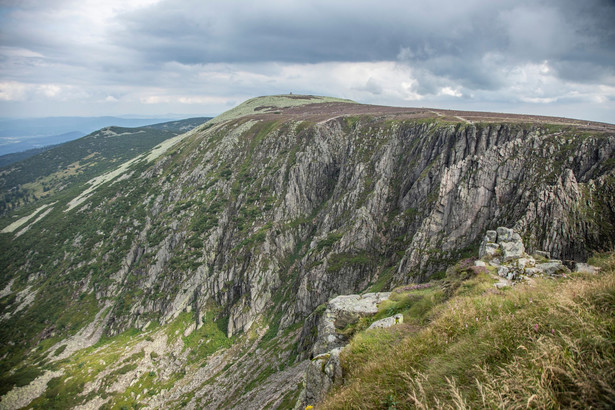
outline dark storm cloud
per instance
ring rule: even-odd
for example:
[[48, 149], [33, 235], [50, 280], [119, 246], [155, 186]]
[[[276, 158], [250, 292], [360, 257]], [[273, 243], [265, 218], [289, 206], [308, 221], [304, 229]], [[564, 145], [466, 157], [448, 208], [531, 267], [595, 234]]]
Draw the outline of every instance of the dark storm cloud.
[[[182, 63], [251, 62], [277, 61], [307, 63], [327, 61], [371, 61], [391, 59], [399, 52], [401, 28], [396, 28], [389, 14], [364, 15], [365, 4], [361, 2], [308, 2], [290, 1], [244, 2], [214, 1], [205, 3], [188, 0], [162, 2], [146, 10], [128, 14], [122, 20], [124, 29], [116, 33], [118, 41], [129, 47], [137, 46], [147, 58], [156, 61], [177, 61]], [[393, 36], [391, 30], [400, 30], [399, 34]]]
[[65, 109], [69, 115], [108, 109], [118, 112], [183, 111], [217, 113], [226, 109], [229, 101], [239, 101], [253, 96], [291, 91], [341, 96], [367, 103], [401, 105], [416, 104], [492, 110], [499, 103], [500, 109], [522, 110], [524, 104], [536, 113], [588, 116], [613, 121], [613, 96], [615, 92], [615, 2], [611, 0], [436, 0], [430, 1], [408, 0], [207, 0], [0, 0], [0, 110], [49, 112], [51, 108]]
[[137, 52], [145, 61], [155, 64], [167, 61], [175, 61], [186, 64], [226, 62], [231, 63], [267, 62], [313, 63], [333, 61], [389, 61], [397, 59], [429, 74], [461, 82], [464, 87], [495, 90], [505, 81], [490, 65], [496, 63], [508, 66], [529, 62], [539, 63], [548, 60], [562, 77], [579, 81], [611, 81], [615, 64], [615, 3], [611, 1], [526, 0], [506, 1], [487, 0], [459, 2], [450, 0], [434, 2], [384, 1], [287, 1], [251, 2], [167, 0], [143, 10], [122, 16], [119, 30], [112, 35], [116, 42]]

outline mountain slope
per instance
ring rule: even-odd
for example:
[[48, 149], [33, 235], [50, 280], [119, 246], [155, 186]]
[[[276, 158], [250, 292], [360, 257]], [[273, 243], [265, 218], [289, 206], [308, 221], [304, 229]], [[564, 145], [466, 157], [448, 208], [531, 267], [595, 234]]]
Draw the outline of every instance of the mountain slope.
[[39, 199], [51, 197], [56, 192], [67, 188], [75, 183], [84, 182], [153, 147], [166, 139], [185, 132], [205, 122], [210, 118], [200, 117], [135, 128], [107, 127], [82, 138], [56, 146], [18, 162], [0, 169], [0, 215], [25, 204], [35, 202]]
[[[313, 96], [276, 96], [253, 100], [83, 183], [79, 183], [35, 213], [17, 229], [0, 234], [1, 308], [1, 371], [9, 375], [25, 374], [21, 383], [6, 378], [6, 389], [31, 380], [45, 369], [61, 371], [42, 400], [74, 400], [66, 405], [108, 402], [118, 406], [132, 402], [164, 407], [185, 402], [191, 406], [236, 407], [246, 403], [277, 404], [295, 400], [310, 341], [311, 326], [301, 327], [305, 318], [335, 295], [390, 288], [400, 284], [440, 277], [449, 264], [475, 251], [486, 229], [509, 225], [522, 234], [529, 249], [543, 249], [562, 259], [584, 259], [594, 250], [613, 249], [615, 218], [615, 127], [566, 119], [372, 106]], [[140, 377], [138, 393], [125, 382]], [[117, 350], [122, 344], [131, 347], [129, 357]], [[108, 368], [95, 366], [102, 359]]]
[[[107, 116], [103, 117], [61, 117], [27, 118], [0, 118], [0, 156], [39, 147], [64, 143], [82, 137], [102, 128], [112, 125], [124, 128], [149, 126], [157, 120], [150, 118], [127, 118]], [[156, 121], [168, 121], [161, 118]]]

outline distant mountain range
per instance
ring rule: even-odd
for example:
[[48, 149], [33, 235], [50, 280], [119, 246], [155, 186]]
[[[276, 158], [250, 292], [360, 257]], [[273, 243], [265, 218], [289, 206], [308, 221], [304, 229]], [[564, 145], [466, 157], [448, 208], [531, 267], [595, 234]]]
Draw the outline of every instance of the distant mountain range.
[[199, 117], [131, 128], [112, 126], [101, 129], [81, 138], [61, 144], [0, 156], [0, 214], [37, 200], [48, 197], [71, 186], [72, 184], [86, 181], [120, 162], [129, 160], [169, 138], [186, 132], [204, 123], [211, 118]]
[[37, 118], [0, 118], [0, 155], [15, 153], [62, 143], [82, 137], [101, 128], [110, 126], [137, 127], [176, 120], [172, 118], [127, 118], [107, 116], [101, 117], [59, 117]]

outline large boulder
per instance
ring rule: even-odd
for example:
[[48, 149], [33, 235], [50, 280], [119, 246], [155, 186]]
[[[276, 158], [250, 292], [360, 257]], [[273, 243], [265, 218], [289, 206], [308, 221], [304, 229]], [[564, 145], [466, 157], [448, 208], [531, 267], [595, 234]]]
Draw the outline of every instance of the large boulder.
[[491, 243], [483, 242], [480, 247], [479, 250], [479, 258], [483, 259], [482, 258], [487, 256], [491, 257], [495, 256], [500, 248], [500, 247], [501, 246], [496, 243]]
[[511, 229], [503, 227], [498, 227], [496, 231], [497, 233], [497, 243], [508, 242], [512, 241], [513, 239], [514, 231]]
[[335, 328], [342, 329], [348, 325], [354, 323], [360, 318], [364, 316], [372, 315], [378, 312], [378, 303], [389, 298], [391, 292], [381, 292], [379, 293], [369, 293], [361, 295], [345, 295], [339, 296], [331, 300], [328, 307], [335, 317]]
[[525, 255], [525, 248], [522, 241], [520, 236], [515, 233], [510, 241], [502, 242], [500, 243], [500, 247], [502, 251], [503, 261], [509, 261], [521, 258]]

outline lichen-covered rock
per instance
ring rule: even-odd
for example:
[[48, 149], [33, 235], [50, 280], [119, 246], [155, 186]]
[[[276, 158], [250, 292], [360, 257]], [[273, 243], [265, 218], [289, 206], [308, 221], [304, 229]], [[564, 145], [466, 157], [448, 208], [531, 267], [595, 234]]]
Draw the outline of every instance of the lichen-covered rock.
[[324, 354], [319, 355], [313, 358], [306, 371], [305, 392], [304, 400], [306, 405], [313, 405], [322, 400], [330, 388], [341, 383], [342, 379], [342, 369], [339, 358], [342, 348], [336, 348]]
[[536, 267], [538, 269], [543, 273], [547, 275], [552, 276], [570, 273], [570, 270], [558, 260], [551, 260], [551, 261], [544, 263], [537, 264]]
[[484, 242], [484, 240], [479, 249], [479, 258], [482, 258], [488, 256], [488, 257], [492, 257], [496, 255], [500, 248], [500, 245], [496, 243], [488, 242]]
[[496, 241], [499, 245], [503, 242], [509, 242], [513, 241], [513, 238], [514, 232], [512, 229], [504, 227], [498, 227], [496, 231], [497, 233], [497, 237]]
[[487, 230], [484, 239], [486, 243], [495, 243], [497, 239], [497, 231], [493, 230]]
[[524, 269], [524, 274], [529, 277], [534, 276], [536, 276], [542, 274], [542, 271], [539, 269], [535, 267], [529, 267]]
[[521, 258], [525, 252], [525, 247], [521, 241], [512, 241], [508, 242], [504, 242], [500, 243], [501, 251], [502, 249], [502, 254], [504, 261], [509, 261]]
[[504, 266], [499, 266], [497, 271], [499, 276], [502, 277], [507, 277], [510, 271], [510, 270], [508, 267]]
[[535, 259], [530, 256], [526, 256], [528, 257], [521, 257], [515, 261], [517, 266], [520, 270], [524, 270], [528, 268], [534, 267], [536, 263]]
[[362, 317], [374, 314], [378, 312], [378, 304], [384, 300], [389, 298], [391, 292], [382, 292], [380, 293], [369, 293], [361, 295], [341, 295], [329, 301], [326, 309], [319, 321], [317, 329], [318, 334], [318, 338], [312, 350], [314, 356], [324, 353], [347, 343], [347, 338], [338, 332], [350, 324], [354, 323]]
[[395, 315], [390, 317], [384, 318], [374, 322], [370, 325], [368, 329], [388, 328], [395, 325], [403, 323], [403, 315], [401, 314], [397, 314]]
[[391, 292], [383, 292], [379, 293], [368, 293], [361, 295], [344, 295], [336, 297], [329, 302], [328, 308], [335, 316], [335, 324], [336, 328], [341, 329], [350, 324], [356, 322], [360, 317], [377, 313], [379, 303], [389, 298]]
[[493, 231], [488, 231], [489, 233], [484, 239], [479, 251], [479, 259], [487, 255], [494, 256], [499, 249], [505, 262], [521, 258], [525, 253], [525, 247], [519, 234], [508, 228], [502, 227], [498, 227], [496, 231], [495, 244], [493, 238]]

